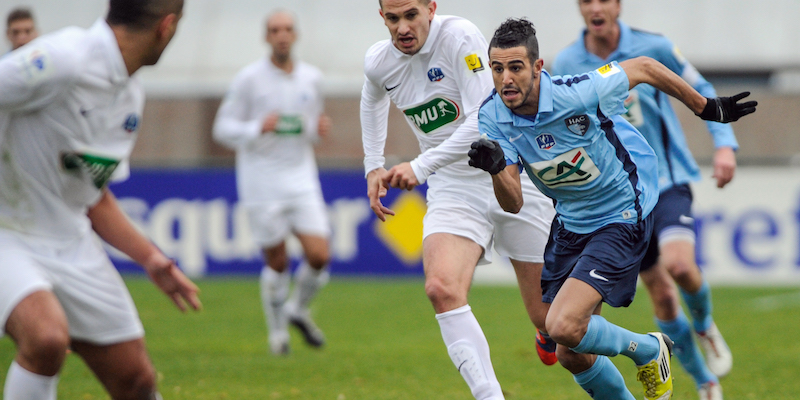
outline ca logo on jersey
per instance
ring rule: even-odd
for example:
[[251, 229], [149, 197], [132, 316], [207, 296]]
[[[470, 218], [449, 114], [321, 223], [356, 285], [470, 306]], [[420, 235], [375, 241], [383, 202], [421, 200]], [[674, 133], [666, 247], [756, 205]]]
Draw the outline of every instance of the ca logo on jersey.
[[558, 156], [550, 160], [538, 162], [530, 165], [533, 173], [542, 183], [551, 188], [583, 185], [596, 179], [601, 173], [595, 164], [588, 155], [583, 147], [580, 147]]
[[565, 119], [564, 121], [568, 129], [572, 132], [578, 135], [583, 136], [588, 130], [590, 126], [590, 121], [588, 116], [585, 114], [583, 115], [575, 116]]
[[120, 164], [119, 160], [112, 159], [103, 157], [80, 153], [63, 153], [61, 159], [64, 170], [78, 173], [85, 172], [90, 176], [94, 184], [98, 189], [104, 187], [108, 182], [117, 166]]
[[422, 105], [409, 109], [403, 111], [411, 123], [418, 127], [420, 130], [426, 134], [455, 121], [460, 117], [460, 109], [458, 105], [451, 100], [444, 98], [434, 98], [434, 99]]
[[473, 54], [468, 55], [465, 59], [468, 69], [474, 73], [476, 73], [485, 69], [482, 63], [481, 59], [477, 54], [473, 53]]

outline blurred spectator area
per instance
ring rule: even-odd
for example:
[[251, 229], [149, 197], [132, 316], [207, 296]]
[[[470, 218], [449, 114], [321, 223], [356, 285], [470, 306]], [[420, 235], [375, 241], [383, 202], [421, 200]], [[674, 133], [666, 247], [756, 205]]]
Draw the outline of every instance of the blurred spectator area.
[[[716, 87], [719, 94], [730, 95], [746, 90], [753, 91], [751, 98], [759, 101], [758, 112], [733, 124], [740, 147], [738, 159], [740, 165], [784, 165], [800, 163], [800, 91], [786, 89], [792, 82], [785, 83], [768, 73], [718, 73], [703, 71]], [[233, 152], [215, 143], [211, 134], [212, 124], [220, 101], [220, 97], [174, 98], [163, 96], [147, 100], [142, 130], [133, 155], [133, 164], [139, 166], [190, 166], [209, 165], [226, 166], [233, 165]], [[359, 99], [357, 95], [340, 95], [326, 97], [326, 110], [334, 122], [331, 135], [316, 146], [319, 165], [325, 168], [361, 168], [363, 155], [359, 117]], [[392, 104], [389, 122], [389, 133], [386, 149], [387, 165], [414, 158], [419, 152], [417, 141], [400, 112]], [[681, 104], [674, 101], [673, 105], [682, 121], [691, 148], [700, 164], [710, 164], [713, 156], [713, 143], [703, 123]]]

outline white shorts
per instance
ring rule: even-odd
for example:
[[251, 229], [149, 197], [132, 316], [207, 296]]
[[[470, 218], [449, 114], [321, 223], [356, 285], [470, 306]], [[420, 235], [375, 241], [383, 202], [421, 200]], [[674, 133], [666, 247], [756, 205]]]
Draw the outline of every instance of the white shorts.
[[326, 203], [320, 194], [316, 193], [304, 197], [287, 200], [272, 201], [245, 205], [248, 214], [248, 218], [255, 243], [263, 248], [273, 247], [286, 239], [291, 233], [295, 233], [325, 237], [329, 237], [331, 231]]
[[525, 176], [521, 176], [524, 203], [520, 212], [516, 214], [505, 212], [496, 200], [490, 181], [482, 179], [458, 179], [438, 174], [429, 176], [427, 196], [428, 209], [423, 221], [423, 239], [432, 233], [448, 233], [468, 238], [481, 246], [484, 251], [479, 264], [491, 263], [492, 244], [499, 255], [520, 261], [540, 263], [544, 261], [543, 257], [544, 249], [549, 237], [550, 226], [555, 213], [552, 201], [541, 193]]
[[0, 337], [4, 334], [6, 322], [13, 309], [27, 296], [37, 291], [44, 290], [54, 293], [65, 312], [69, 327], [69, 336], [73, 339], [100, 345], [110, 345], [144, 337], [144, 330], [132, 299], [120, 275], [110, 261], [98, 238], [92, 234], [59, 245], [0, 229], [0, 307]]

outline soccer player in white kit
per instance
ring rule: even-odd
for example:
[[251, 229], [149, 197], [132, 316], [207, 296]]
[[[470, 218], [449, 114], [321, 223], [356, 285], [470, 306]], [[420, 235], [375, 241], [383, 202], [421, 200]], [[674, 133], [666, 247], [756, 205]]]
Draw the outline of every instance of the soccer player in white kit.
[[[476, 26], [463, 18], [435, 15], [436, 2], [425, 0], [382, 0], [380, 13], [391, 34], [391, 39], [378, 42], [367, 51], [365, 62], [366, 80], [362, 91], [361, 108], [362, 135], [371, 208], [381, 220], [394, 213], [380, 202], [390, 187], [410, 190], [428, 180], [428, 209], [423, 222], [423, 263], [426, 277], [425, 290], [434, 308], [448, 353], [476, 399], [504, 399], [503, 394], [492, 367], [488, 343], [467, 302], [468, 293], [476, 265], [491, 256], [492, 242], [500, 255], [509, 256], [516, 272], [524, 303], [533, 323], [543, 329], [547, 310], [542, 302], [540, 280], [544, 249], [554, 212], [552, 203], [530, 184], [525, 186], [525, 205], [519, 215], [504, 213], [495, 199], [491, 182], [468, 165], [467, 156], [471, 142], [478, 139], [477, 113], [481, 102], [489, 96], [493, 87], [490, 71], [485, 63], [488, 45]], [[420, 143], [422, 154], [415, 159], [385, 170], [383, 153], [387, 131], [387, 119], [390, 100], [403, 112]]]
[[[321, 287], [328, 281], [329, 243], [330, 230], [326, 204], [322, 195], [312, 144], [330, 131], [330, 120], [323, 112], [323, 101], [318, 89], [322, 76], [317, 67], [292, 59], [291, 50], [297, 38], [293, 15], [283, 10], [271, 13], [266, 22], [266, 40], [272, 49], [272, 54], [247, 66], [237, 75], [218, 112], [213, 131], [216, 140], [236, 150], [236, 169], [239, 200], [246, 207], [255, 241], [263, 249], [266, 265], [262, 270], [260, 282], [263, 307], [267, 318], [270, 350], [277, 355], [286, 355], [289, 351], [288, 323], [298, 327], [308, 345], [321, 348], [326, 338], [310, 317], [308, 306]], [[285, 240], [291, 234], [295, 234], [302, 246], [305, 258], [295, 272], [295, 289], [289, 297], [290, 280]]]
[[182, 14], [183, 0], [153, 0], [136, 2], [111, 0], [108, 15], [88, 29], [70, 27], [42, 37], [0, 60], [0, 247], [0, 334], [8, 334], [15, 343], [18, 351], [6, 377], [4, 395], [5, 400], [55, 400], [56, 386], [68, 346], [84, 359], [113, 399], [160, 400], [156, 387], [156, 374], [145, 349], [143, 328], [132, 300], [122, 280], [103, 249], [97, 235], [142, 265], [152, 280], [182, 310], [200, 307], [196, 287], [169, 259], [130, 223], [106, 185], [109, 180], [128, 177], [128, 159], [137, 135], [144, 104], [143, 87], [133, 75], [141, 66], [155, 64], [175, 33]]

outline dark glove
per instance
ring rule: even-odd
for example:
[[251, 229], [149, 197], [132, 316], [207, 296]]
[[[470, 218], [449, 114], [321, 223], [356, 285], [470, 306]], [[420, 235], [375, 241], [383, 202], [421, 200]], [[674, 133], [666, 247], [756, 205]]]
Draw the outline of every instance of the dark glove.
[[698, 116], [704, 120], [726, 123], [736, 121], [746, 115], [756, 111], [757, 101], [749, 101], [741, 104], [737, 102], [750, 95], [750, 92], [743, 92], [731, 97], [723, 97], [709, 98], [704, 110]]
[[495, 140], [481, 139], [471, 144], [471, 149], [468, 153], [469, 157], [469, 165], [486, 171], [493, 175], [497, 174], [505, 168], [506, 164], [503, 151], [499, 143]]

